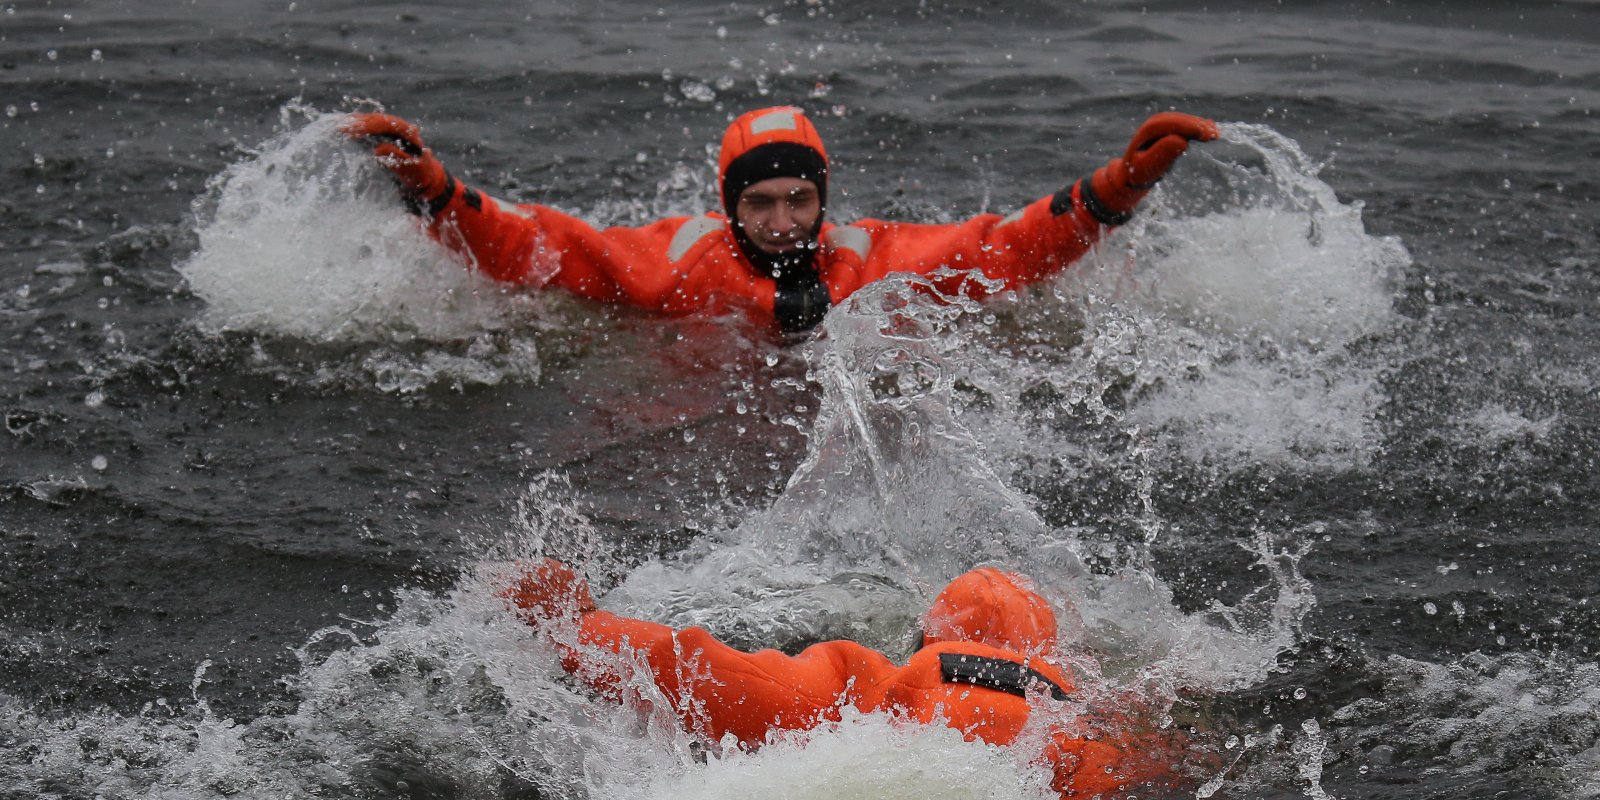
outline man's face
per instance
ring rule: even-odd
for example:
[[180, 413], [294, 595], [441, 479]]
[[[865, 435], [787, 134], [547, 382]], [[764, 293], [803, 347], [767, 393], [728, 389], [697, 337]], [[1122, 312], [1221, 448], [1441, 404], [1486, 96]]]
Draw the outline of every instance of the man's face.
[[815, 182], [790, 176], [765, 179], [748, 187], [740, 194], [735, 211], [736, 221], [758, 249], [767, 254], [779, 254], [796, 250], [807, 243], [821, 213], [820, 197]]

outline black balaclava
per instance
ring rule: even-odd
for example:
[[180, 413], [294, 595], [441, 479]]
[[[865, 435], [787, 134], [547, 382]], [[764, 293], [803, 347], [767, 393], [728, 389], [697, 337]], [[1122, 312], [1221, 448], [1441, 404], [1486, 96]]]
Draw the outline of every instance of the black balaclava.
[[[806, 272], [813, 272], [816, 248], [827, 206], [827, 163], [820, 152], [804, 144], [780, 141], [760, 145], [739, 156], [729, 164], [723, 179], [722, 190], [724, 207], [730, 221], [735, 239], [746, 257], [756, 268], [782, 285], [800, 277]], [[745, 232], [737, 217], [738, 200], [743, 191], [756, 183], [776, 177], [791, 177], [810, 181], [816, 185], [822, 209], [803, 246], [791, 252], [774, 254], [761, 251]]]

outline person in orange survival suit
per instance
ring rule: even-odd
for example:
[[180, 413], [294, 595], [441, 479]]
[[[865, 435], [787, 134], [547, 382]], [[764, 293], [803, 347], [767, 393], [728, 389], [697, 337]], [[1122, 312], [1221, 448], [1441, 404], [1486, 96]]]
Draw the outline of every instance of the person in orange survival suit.
[[[427, 221], [430, 233], [495, 280], [536, 287], [554, 285], [591, 299], [635, 305], [674, 315], [743, 305], [787, 332], [804, 332], [819, 323], [829, 308], [866, 284], [897, 272], [928, 274], [947, 266], [953, 270], [934, 279], [938, 291], [980, 297], [1049, 276], [1086, 253], [1106, 228], [1127, 222], [1138, 204], [1194, 140], [1214, 140], [1219, 134], [1214, 121], [1175, 112], [1157, 113], [1140, 126], [1124, 154], [1090, 175], [1005, 217], [987, 213], [956, 224], [934, 225], [865, 220], [839, 227], [826, 222], [830, 163], [819, 133], [799, 108], [777, 107], [749, 111], [733, 121], [723, 137], [718, 165], [724, 214], [669, 218], [639, 227], [599, 229], [547, 206], [503, 203], [457, 181], [423, 143], [417, 126], [389, 114], [353, 114], [339, 128], [345, 135], [368, 146], [399, 183], [410, 207]], [[988, 285], [966, 279], [970, 269], [983, 273]]]
[[[563, 668], [603, 695], [619, 702], [627, 692], [633, 702], [645, 702], [638, 692], [625, 687], [624, 676], [643, 666], [686, 730], [716, 742], [731, 734], [744, 748], [758, 747], [773, 730], [807, 730], [839, 718], [845, 705], [867, 713], [882, 712], [925, 724], [941, 722], [962, 732], [967, 740], [1008, 747], [1018, 740], [1035, 704], [1069, 699], [1076, 687], [1063, 671], [1044, 657], [1056, 647], [1057, 619], [1050, 605], [1022, 576], [984, 567], [962, 574], [941, 591], [922, 621], [922, 646], [901, 666], [884, 655], [850, 640], [814, 644], [793, 657], [771, 649], [750, 653], [731, 648], [700, 628], [679, 629], [598, 610], [587, 583], [563, 563], [549, 559], [523, 571], [502, 593], [535, 629], [550, 630], [554, 621], [577, 625], [577, 639], [551, 636], [561, 653]], [[1170, 738], [1130, 734], [1118, 743], [1052, 730], [1036, 759], [1053, 772], [1052, 788], [1064, 798], [1110, 796], [1124, 789], [1175, 785], [1181, 781], [1170, 762], [1177, 750]]]

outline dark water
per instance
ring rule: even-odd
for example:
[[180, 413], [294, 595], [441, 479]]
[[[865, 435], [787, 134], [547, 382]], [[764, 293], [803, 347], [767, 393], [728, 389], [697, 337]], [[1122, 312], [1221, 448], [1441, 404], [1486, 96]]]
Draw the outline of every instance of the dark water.
[[[814, 746], [701, 764], [670, 734], [632, 729], [562, 687], [539, 649], [495, 605], [492, 574], [509, 558], [547, 551], [586, 561], [612, 607], [678, 624], [698, 622], [750, 647], [850, 635], [895, 651], [929, 591], [956, 571], [990, 559], [1029, 571], [1083, 617], [1076, 657], [1097, 684], [1209, 729], [1203, 745], [1231, 768], [1186, 796], [1356, 798], [1600, 797], [1600, 614], [1593, 549], [1600, 422], [1595, 211], [1600, 188], [1600, 7], [1592, 3], [1035, 3], [937, 2], [360, 4], [300, 2], [11, 2], [0, 17], [0, 275], [0, 410], [0, 795], [8, 797], [196, 797], [863, 796], [786, 777], [965, 763], [975, 749], [861, 722]], [[712, 144], [735, 112], [797, 102], [817, 117], [837, 166], [835, 216], [934, 220], [1010, 210], [1103, 164], [1146, 114], [1173, 107], [1229, 122], [1227, 139], [1187, 156], [1144, 215], [1080, 269], [1046, 287], [981, 307], [936, 305], [888, 285], [833, 313], [822, 338], [786, 347], [727, 320], [664, 321], [561, 297], [506, 294], [475, 280], [420, 240], [380, 179], [329, 135], [334, 113], [376, 105], [415, 120], [455, 173], [500, 197], [553, 204], [607, 224], [712, 208]], [[959, 786], [937, 769], [895, 784], [909, 798]], [[867, 769], [849, 758], [877, 746], [887, 760]]]

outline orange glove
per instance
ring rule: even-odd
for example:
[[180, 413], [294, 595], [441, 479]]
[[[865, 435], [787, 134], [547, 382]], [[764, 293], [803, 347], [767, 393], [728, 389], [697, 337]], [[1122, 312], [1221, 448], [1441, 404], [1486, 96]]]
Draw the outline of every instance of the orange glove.
[[1158, 182], [1185, 151], [1190, 141], [1212, 141], [1220, 136], [1216, 123], [1208, 119], [1177, 112], [1161, 112], [1150, 117], [1136, 132], [1125, 154], [1095, 172], [1089, 182], [1080, 184], [1080, 198], [1092, 215], [1102, 223], [1116, 225], [1126, 222], [1142, 198]]
[[524, 619], [536, 627], [543, 622], [558, 619], [575, 619], [585, 613], [596, 611], [596, 606], [587, 582], [563, 562], [547, 558], [534, 565], [521, 565], [521, 575], [499, 594], [523, 612]]
[[423, 144], [417, 126], [401, 118], [386, 114], [372, 113], [351, 114], [338, 128], [341, 133], [354, 141], [369, 146], [380, 164], [388, 170], [400, 185], [404, 196], [416, 212], [428, 211], [431, 215], [443, 208], [455, 191], [455, 181], [429, 148]]

